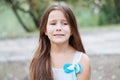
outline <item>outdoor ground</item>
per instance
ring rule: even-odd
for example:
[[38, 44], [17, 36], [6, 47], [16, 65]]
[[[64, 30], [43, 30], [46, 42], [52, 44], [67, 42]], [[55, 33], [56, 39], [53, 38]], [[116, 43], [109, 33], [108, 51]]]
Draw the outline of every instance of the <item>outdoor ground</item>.
[[[83, 30], [81, 31], [81, 35], [83, 42], [85, 48], [87, 53], [90, 57], [91, 61], [91, 80], [120, 80], [120, 27], [116, 27], [118, 28], [105, 28], [90, 30]], [[1, 39], [0, 42], [0, 80], [29, 80], [29, 75], [28, 77], [29, 71], [29, 64], [34, 52], [35, 52], [37, 45], [38, 41], [38, 37], [36, 34], [35, 36], [23, 37], [7, 39]]]

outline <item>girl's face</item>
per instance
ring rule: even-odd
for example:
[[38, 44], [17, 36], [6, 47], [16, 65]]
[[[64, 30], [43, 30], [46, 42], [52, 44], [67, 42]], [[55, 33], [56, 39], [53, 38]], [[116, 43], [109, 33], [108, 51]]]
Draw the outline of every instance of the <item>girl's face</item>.
[[55, 10], [51, 11], [48, 17], [48, 20], [45, 33], [48, 37], [49, 38], [51, 43], [55, 43], [59, 44], [60, 43], [69, 42], [70, 34], [71, 36], [71, 31], [70, 26], [64, 14], [61, 10]]

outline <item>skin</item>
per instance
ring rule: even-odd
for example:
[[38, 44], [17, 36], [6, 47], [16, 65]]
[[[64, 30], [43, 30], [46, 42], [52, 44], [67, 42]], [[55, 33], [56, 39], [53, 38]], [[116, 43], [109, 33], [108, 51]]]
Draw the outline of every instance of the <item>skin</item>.
[[[55, 10], [51, 11], [49, 15], [47, 24], [45, 33], [48, 37], [50, 39], [51, 47], [51, 51], [50, 53], [51, 57], [52, 67], [62, 69], [63, 65], [66, 63], [72, 63], [74, 55], [76, 51], [73, 47], [69, 45], [69, 39], [72, 34], [71, 31], [70, 26], [63, 12], [59, 10]], [[77, 75], [78, 80], [89, 80], [90, 76], [90, 61], [89, 57], [85, 54], [83, 54], [81, 60], [79, 62], [83, 67], [83, 71], [82, 73]]]
[[90, 72], [91, 74], [90, 68], [91, 70], [90, 65], [90, 61], [89, 57], [85, 54], [82, 54], [81, 58], [82, 59], [78, 62], [82, 65], [83, 69], [82, 73], [77, 75], [78, 80], [90, 80]]
[[68, 44], [68, 40], [71, 34], [70, 26], [68, 22], [64, 16], [64, 14], [59, 10], [56, 10], [52, 11], [49, 15], [47, 25], [46, 35], [48, 36], [51, 42], [51, 44], [64, 44], [64, 42], [67, 42]]

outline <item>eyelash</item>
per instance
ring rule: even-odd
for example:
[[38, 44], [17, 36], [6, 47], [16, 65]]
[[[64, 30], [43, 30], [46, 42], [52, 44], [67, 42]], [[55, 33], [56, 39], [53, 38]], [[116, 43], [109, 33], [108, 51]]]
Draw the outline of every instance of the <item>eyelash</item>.
[[[66, 22], [64, 23], [62, 24], [64, 25], [68, 25], [68, 23]], [[56, 25], [56, 23], [50, 23], [50, 25]]]
[[64, 25], [68, 25], [68, 23], [63, 23]]
[[50, 25], [56, 25], [56, 23], [50, 23]]

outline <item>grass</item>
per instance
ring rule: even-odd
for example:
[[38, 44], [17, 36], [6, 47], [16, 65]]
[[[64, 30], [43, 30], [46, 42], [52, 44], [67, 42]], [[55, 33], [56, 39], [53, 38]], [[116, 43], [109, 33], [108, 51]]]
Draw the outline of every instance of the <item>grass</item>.
[[[2, 11], [0, 11], [0, 39], [3, 38], [8, 38], [15, 37], [13, 38], [18, 37], [22, 37], [29, 36], [38, 35], [38, 30], [33, 31], [35, 32], [29, 32], [31, 33], [26, 32], [21, 25], [14, 14], [10, 8], [8, 8]], [[120, 24], [116, 25], [117, 24], [111, 24], [113, 25], [109, 25], [97, 26], [84, 26], [86, 25], [82, 26], [79, 26], [79, 29], [82, 30], [92, 30], [96, 29], [109, 28], [113, 28], [120, 27]], [[21, 15], [21, 17], [27, 17], [23, 20], [28, 27], [29, 25], [29, 28], [34, 29], [35, 27], [31, 19], [27, 14], [22, 14], [24, 13], [19, 12]], [[78, 20], [78, 22], [80, 18], [79, 13], [77, 18], [79, 18]], [[80, 25], [79, 22], [78, 25]]]
[[112, 25], [108, 25], [96, 26], [79, 26], [79, 29], [82, 30], [91, 30], [102, 29], [106, 29], [110, 28], [108, 29], [112, 28], [116, 28], [120, 27], [120, 24], [110, 24]]
[[[37, 30], [33, 32], [31, 32], [29, 33], [24, 31], [23, 33], [18, 32], [14, 32], [14, 34], [9, 34], [8, 32], [8, 34], [4, 36], [0, 36], [0, 38], [11, 38], [24, 37], [34, 36], [39, 35], [39, 31]], [[107, 28], [111, 29], [120, 27], [120, 25], [117, 25], [113, 24], [115, 25], [111, 25], [97, 26], [91, 26], [93, 27], [89, 26], [79, 27], [79, 30], [82, 31], [87, 31], [85, 30], [89, 31], [92, 31], [102, 29], [109, 29]]]
[[[29, 33], [25, 31], [21, 25], [16, 17], [12, 11], [11, 8], [5, 8], [4, 10], [0, 10], [0, 38], [7, 38], [12, 37], [27, 36], [32, 35], [36, 33], [36, 31], [34, 32]], [[35, 29], [35, 27], [32, 21], [31, 22], [31, 18], [26, 14], [21, 14], [23, 13], [19, 12], [21, 15], [21, 17], [24, 17], [24, 20], [23, 20], [27, 26], [31, 29]]]

